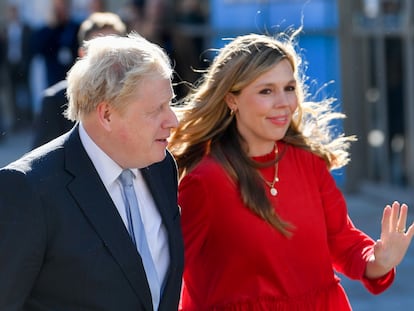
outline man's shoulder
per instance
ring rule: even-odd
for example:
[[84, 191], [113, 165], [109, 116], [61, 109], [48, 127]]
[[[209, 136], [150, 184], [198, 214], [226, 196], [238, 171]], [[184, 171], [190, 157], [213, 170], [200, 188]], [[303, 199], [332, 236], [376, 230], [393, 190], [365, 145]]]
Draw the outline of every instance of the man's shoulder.
[[[71, 133], [66, 133], [38, 147], [31, 150], [19, 158], [14, 161], [10, 163], [5, 167], [6, 169], [17, 170], [25, 173], [26, 174], [47, 174], [63, 165], [62, 162], [65, 157], [65, 150], [68, 146], [68, 142]], [[76, 152], [76, 149], [71, 151]]]

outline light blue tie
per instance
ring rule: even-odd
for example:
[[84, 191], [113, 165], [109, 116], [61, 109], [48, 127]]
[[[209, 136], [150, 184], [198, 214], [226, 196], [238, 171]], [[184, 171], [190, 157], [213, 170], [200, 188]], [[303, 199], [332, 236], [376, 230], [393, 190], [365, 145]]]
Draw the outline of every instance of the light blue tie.
[[127, 169], [120, 174], [119, 179], [122, 185], [122, 189], [128, 223], [127, 228], [133, 242], [136, 246], [141, 256], [151, 292], [153, 305], [154, 310], [158, 310], [158, 307], [160, 299], [160, 283], [158, 277], [148, 244], [144, 227], [140, 213], [138, 203], [133, 185], [133, 179], [135, 176], [131, 170]]

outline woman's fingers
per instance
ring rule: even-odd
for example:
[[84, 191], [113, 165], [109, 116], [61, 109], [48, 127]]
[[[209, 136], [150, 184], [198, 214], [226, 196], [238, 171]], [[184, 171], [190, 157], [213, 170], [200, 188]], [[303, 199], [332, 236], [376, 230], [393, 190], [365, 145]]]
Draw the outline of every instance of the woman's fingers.
[[391, 206], [387, 204], [383, 212], [383, 216], [381, 224], [382, 234], [382, 239], [384, 234], [393, 232], [406, 233], [406, 227], [408, 211], [408, 206], [405, 204], [400, 205], [399, 201], [394, 201]]
[[399, 211], [400, 207], [399, 202], [395, 201], [392, 204], [391, 210], [390, 227], [390, 232], [393, 231], [395, 232], [397, 230], [397, 226], [399, 217]]
[[386, 233], [390, 232], [391, 222], [391, 207], [390, 205], [386, 205], [383, 211], [383, 215], [381, 223], [381, 240], [383, 240], [384, 236], [382, 236]]
[[406, 204], [402, 204], [399, 210], [399, 215], [396, 227], [396, 231], [400, 233], [405, 233], [406, 228], [407, 216], [408, 211], [408, 207]]

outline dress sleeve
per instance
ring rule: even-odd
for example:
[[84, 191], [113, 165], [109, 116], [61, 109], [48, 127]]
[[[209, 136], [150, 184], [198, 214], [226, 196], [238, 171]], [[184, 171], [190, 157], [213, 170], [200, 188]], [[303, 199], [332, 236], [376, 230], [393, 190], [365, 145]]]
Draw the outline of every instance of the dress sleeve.
[[343, 195], [336, 185], [335, 181], [322, 160], [318, 164], [320, 175], [320, 192], [324, 209], [327, 232], [327, 237], [332, 258], [334, 269], [352, 279], [361, 281], [368, 291], [374, 294], [379, 294], [388, 288], [394, 280], [395, 270], [391, 270], [387, 275], [377, 279], [367, 279], [365, 276], [366, 265], [373, 251], [374, 240], [360, 230], [355, 227], [348, 214], [345, 200]]

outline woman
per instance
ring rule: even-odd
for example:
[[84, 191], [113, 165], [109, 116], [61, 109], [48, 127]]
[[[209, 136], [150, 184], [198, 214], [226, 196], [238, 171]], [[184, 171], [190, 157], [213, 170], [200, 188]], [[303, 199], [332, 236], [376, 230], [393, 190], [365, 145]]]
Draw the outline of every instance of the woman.
[[413, 225], [405, 232], [408, 207], [397, 202], [384, 208], [381, 239], [376, 242], [353, 226], [348, 216], [345, 201], [328, 170], [346, 165], [348, 158], [347, 148], [353, 137], [340, 136], [332, 139], [328, 127], [333, 118], [343, 117], [329, 109], [330, 103], [306, 103], [306, 91], [299, 71], [300, 59], [295, 52], [292, 38], [274, 38], [262, 35], [251, 34], [236, 38], [221, 50], [205, 74], [202, 82], [185, 100], [177, 111], [181, 123], [172, 136], [170, 149], [176, 157], [180, 171], [179, 201], [182, 211], [182, 226], [185, 244], [184, 288], [182, 294], [182, 310], [350, 310], [351, 308], [335, 271], [361, 281], [370, 292], [377, 294], [389, 287], [395, 276], [395, 267], [403, 258], [414, 233]]

